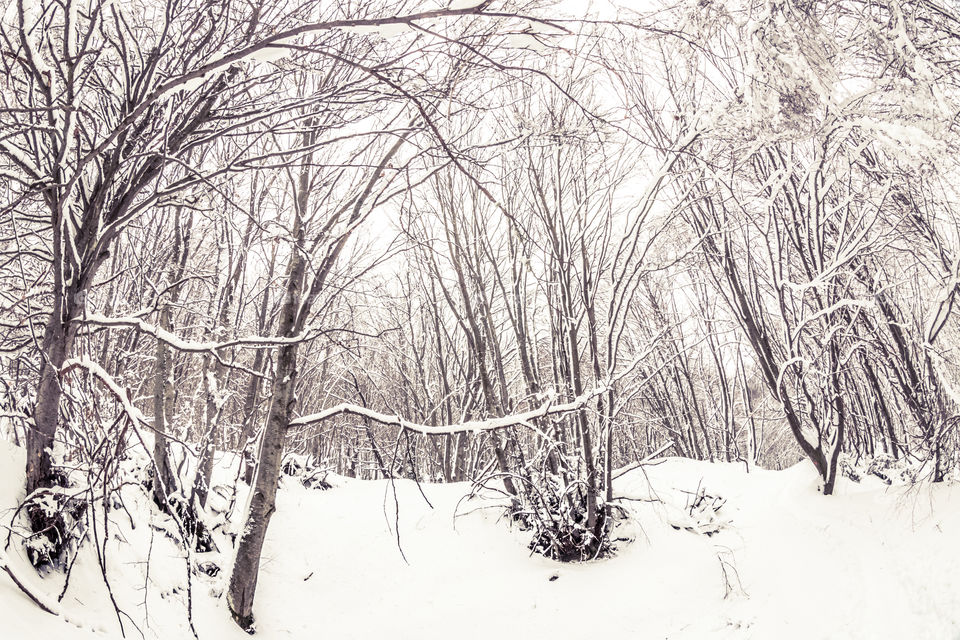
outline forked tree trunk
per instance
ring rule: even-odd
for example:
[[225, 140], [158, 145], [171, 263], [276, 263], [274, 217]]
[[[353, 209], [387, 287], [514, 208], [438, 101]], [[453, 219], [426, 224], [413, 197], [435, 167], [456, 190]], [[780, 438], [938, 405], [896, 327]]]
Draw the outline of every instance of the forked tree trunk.
[[28, 424], [26, 435], [27, 454], [25, 474], [25, 489], [28, 496], [37, 489], [50, 487], [55, 484], [52, 455], [59, 422], [59, 410], [62, 393], [60, 371], [70, 353], [77, 328], [72, 320], [83, 306], [85, 286], [90, 282], [104, 256], [91, 265], [89, 275], [85, 278], [75, 275], [65, 283], [62, 255], [59, 248], [61, 237], [59, 227], [54, 228], [54, 290], [55, 294], [53, 308], [49, 316], [41, 345], [41, 363], [39, 381], [32, 425]]
[[[294, 393], [297, 381], [297, 363], [298, 343], [283, 345], [278, 351], [272, 386], [272, 400], [260, 443], [257, 470], [254, 480], [246, 524], [237, 545], [237, 552], [227, 595], [228, 606], [234, 619], [240, 627], [252, 633], [254, 596], [256, 591], [262, 547], [275, 506], [285, 436], [295, 404]], [[279, 316], [277, 333], [279, 337], [292, 338], [306, 318], [299, 316], [304, 296], [306, 257], [298, 250], [293, 250], [286, 274], [284, 297]], [[302, 247], [303, 239], [302, 221], [308, 202], [310, 173], [309, 160], [301, 167], [292, 234], [295, 243]], [[309, 147], [315, 140], [315, 133], [309, 130], [304, 135], [304, 144]]]
[[[227, 595], [228, 606], [235, 621], [244, 629], [252, 631], [254, 598], [257, 584], [261, 552], [270, 520], [274, 511], [285, 435], [295, 407], [295, 390], [298, 376], [297, 365], [298, 342], [291, 342], [279, 348], [273, 380], [272, 402], [261, 441], [258, 468], [254, 482], [247, 520], [237, 546], [237, 553]], [[285, 295], [279, 316], [277, 336], [292, 339], [303, 330], [313, 302], [322, 289], [328, 276], [349, 238], [350, 231], [344, 232], [328, 250], [318, 268], [310, 285], [306, 286], [307, 258], [303, 251], [304, 243], [303, 223], [310, 195], [312, 155], [308, 154], [299, 174], [294, 221], [291, 231], [296, 247], [291, 256], [286, 278]], [[390, 148], [372, 174], [364, 190], [354, 202], [351, 216], [345, 220], [348, 229], [352, 229], [360, 216], [362, 206], [382, 173], [406, 139], [404, 134]], [[312, 121], [308, 119], [303, 141], [307, 149], [316, 142], [316, 131], [309, 129]]]

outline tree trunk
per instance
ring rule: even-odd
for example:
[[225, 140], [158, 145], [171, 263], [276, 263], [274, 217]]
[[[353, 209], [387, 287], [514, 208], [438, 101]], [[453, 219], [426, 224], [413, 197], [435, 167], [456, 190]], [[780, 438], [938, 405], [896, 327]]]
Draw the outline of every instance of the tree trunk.
[[[153, 501], [166, 512], [170, 495], [178, 489], [176, 476], [171, 465], [165, 436], [168, 432], [168, 418], [172, 418], [175, 412], [171, 373], [171, 356], [169, 347], [162, 340], [157, 341], [156, 367], [154, 387], [154, 439], [153, 456], [154, 460], [153, 479]], [[160, 311], [160, 328], [169, 329], [170, 321], [170, 311], [165, 305]]]
[[259, 449], [259, 464], [254, 484], [247, 522], [238, 543], [236, 557], [227, 596], [227, 602], [234, 620], [244, 629], [251, 630], [253, 622], [252, 610], [258, 577], [261, 553], [266, 534], [275, 506], [285, 434], [295, 402], [294, 389], [296, 382], [296, 345], [288, 345], [281, 348], [278, 355], [273, 400]]
[[216, 429], [219, 422], [220, 407], [222, 401], [219, 397], [221, 392], [219, 388], [222, 378], [222, 368], [217, 362], [211, 372], [208, 360], [203, 367], [204, 411], [204, 429], [201, 441], [203, 445], [198, 462], [192, 490], [193, 501], [197, 509], [205, 508], [212, 478], [214, 456], [216, 448]]
[[42, 345], [42, 362], [33, 425], [28, 425], [26, 433], [26, 447], [27, 451], [25, 488], [27, 496], [39, 488], [53, 487], [52, 460], [52, 452], [59, 421], [59, 409], [62, 392], [59, 376], [59, 372], [65, 361], [69, 350], [69, 326], [61, 321], [59, 304], [52, 313], [45, 330]]
[[[254, 451], [256, 432], [255, 428], [257, 409], [261, 385], [261, 379], [256, 376], [251, 376], [244, 403], [243, 414], [243, 423], [241, 433], [243, 451], [242, 456], [242, 462], [244, 466], [244, 480], [247, 485], [252, 485], [256, 463]], [[269, 287], [264, 287], [263, 295], [260, 306], [257, 326], [259, 335], [265, 335], [270, 300]], [[266, 276], [266, 283], [272, 280], [276, 264], [277, 250], [274, 245]], [[260, 372], [264, 362], [264, 350], [258, 349], [255, 355], [253, 366], [253, 371]]]
[[[172, 354], [168, 345], [158, 339], [157, 346], [157, 359], [154, 386], [154, 472], [153, 495], [154, 502], [163, 510], [167, 512], [170, 496], [179, 489], [179, 479], [171, 465], [166, 435], [176, 412], [176, 399], [173, 381], [173, 369]], [[182, 288], [179, 282], [183, 277], [190, 252], [190, 241], [193, 219], [191, 215], [186, 225], [181, 229], [182, 208], [175, 208], [173, 221], [174, 231], [174, 243], [170, 260], [174, 266], [169, 275], [172, 287], [170, 293], [170, 302], [161, 304], [158, 321], [160, 328], [167, 331], [173, 330], [171, 308], [179, 298]]]

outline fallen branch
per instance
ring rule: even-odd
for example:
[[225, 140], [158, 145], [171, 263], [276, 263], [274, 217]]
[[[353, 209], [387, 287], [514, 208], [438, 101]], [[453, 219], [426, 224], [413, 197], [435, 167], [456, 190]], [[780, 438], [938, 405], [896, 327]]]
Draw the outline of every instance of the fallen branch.
[[43, 611], [49, 614], [57, 616], [61, 616], [61, 609], [59, 603], [55, 602], [47, 596], [28, 587], [24, 581], [19, 578], [10, 566], [4, 553], [0, 550], [0, 567], [11, 579], [20, 590]]

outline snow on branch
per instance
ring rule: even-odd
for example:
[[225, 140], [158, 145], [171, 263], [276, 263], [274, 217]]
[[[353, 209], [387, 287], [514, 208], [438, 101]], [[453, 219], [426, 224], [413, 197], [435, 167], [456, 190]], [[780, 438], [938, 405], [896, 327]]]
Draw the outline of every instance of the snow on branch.
[[438, 435], [471, 432], [477, 433], [517, 426], [533, 428], [533, 421], [547, 416], [574, 412], [582, 409], [594, 398], [608, 391], [610, 386], [604, 385], [581, 395], [570, 402], [562, 404], [554, 404], [553, 397], [534, 410], [496, 418], [464, 422], [458, 424], [435, 426], [424, 425], [408, 421], [397, 415], [389, 415], [350, 403], [342, 403], [317, 413], [305, 416], [291, 421], [290, 426], [301, 426], [326, 420], [339, 415], [348, 414], [360, 416], [382, 424], [398, 426], [403, 429], [427, 435]]
[[152, 422], [132, 403], [130, 391], [123, 387], [99, 364], [87, 358], [73, 358], [66, 361], [61, 368], [60, 373], [61, 377], [75, 369], [84, 369], [99, 380], [120, 405], [122, 410], [129, 420], [132, 429], [146, 449], [139, 426], [147, 427], [158, 437], [162, 437], [176, 442], [183, 446], [186, 450], [196, 456], [189, 444], [166, 433], [162, 433], [156, 430]]
[[60, 371], [60, 375], [62, 376], [74, 369], [81, 368], [86, 370], [100, 381], [121, 405], [124, 412], [134, 425], [139, 423], [150, 427], [151, 423], [141, 411], [132, 404], [129, 392], [125, 389], [99, 364], [86, 358], [76, 358], [65, 361]]
[[47, 613], [57, 616], [62, 614], [60, 604], [37, 588], [30, 585], [12, 569], [2, 549], [0, 549], [0, 569], [8, 575], [17, 587], [21, 591], [42, 610]]
[[302, 342], [319, 336], [321, 332], [316, 330], [308, 330], [299, 335], [291, 337], [276, 337], [258, 336], [222, 341], [191, 341], [182, 339], [173, 333], [162, 328], [148, 323], [136, 316], [110, 317], [97, 314], [89, 314], [80, 319], [81, 323], [107, 327], [122, 327], [131, 328], [150, 335], [167, 344], [172, 348], [182, 352], [211, 353], [227, 348], [238, 346], [263, 347], [274, 347]]
[[455, 0], [452, 6], [401, 15], [370, 18], [344, 19], [307, 23], [278, 32], [259, 41], [226, 54], [202, 64], [190, 71], [161, 83], [148, 93], [140, 103], [130, 111], [113, 131], [81, 160], [80, 167], [85, 165], [103, 152], [158, 100], [176, 91], [188, 90], [212, 75], [244, 61], [261, 59], [270, 60], [282, 55], [277, 49], [300, 47], [289, 43], [299, 36], [338, 30], [387, 30], [401, 26], [410, 27], [417, 22], [466, 16], [515, 17], [546, 25], [568, 32], [568, 30], [551, 21], [517, 13], [506, 14], [499, 12], [494, 13], [485, 11], [491, 0]]
[[18, 589], [43, 611], [49, 614], [60, 617], [65, 621], [79, 628], [94, 631], [103, 631], [102, 626], [83, 619], [66, 610], [58, 600], [44, 592], [42, 586], [33, 583], [33, 580], [26, 576], [21, 575], [12, 567], [8, 557], [2, 549], [0, 549], [0, 570], [7, 574]]
[[625, 475], [631, 471], [640, 467], [654, 459], [674, 446], [676, 442], [673, 440], [669, 440], [653, 452], [644, 457], [643, 459], [632, 463], [612, 472], [612, 479], [616, 479]]
[[303, 426], [323, 421], [344, 414], [355, 415], [386, 425], [391, 425], [426, 435], [445, 435], [466, 432], [478, 433], [519, 426], [540, 432], [533, 424], [535, 420], [546, 417], [576, 412], [585, 408], [595, 398], [612, 390], [614, 384], [634, 371], [641, 362], [652, 352], [659, 340], [653, 339], [651, 347], [638, 356], [622, 371], [590, 390], [563, 404], [555, 404], [555, 396], [551, 396], [548, 400], [535, 409], [501, 417], [470, 421], [455, 424], [434, 426], [407, 421], [402, 416], [385, 414], [362, 406], [349, 403], [342, 403], [316, 413], [300, 417], [291, 421], [289, 427]]
[[72, 612], [68, 612], [57, 599], [44, 592], [42, 586], [35, 584], [31, 578], [19, 574], [12, 566], [5, 552], [0, 548], [0, 570], [8, 575], [16, 587], [44, 612], [61, 618], [65, 621], [79, 628], [94, 631], [104, 631], [102, 625], [83, 619]]

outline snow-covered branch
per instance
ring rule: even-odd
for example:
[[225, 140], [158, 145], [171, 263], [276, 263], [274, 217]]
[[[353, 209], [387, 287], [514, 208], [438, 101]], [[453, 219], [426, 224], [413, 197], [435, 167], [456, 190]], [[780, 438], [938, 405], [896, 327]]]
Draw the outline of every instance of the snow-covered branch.
[[303, 426], [323, 421], [337, 416], [346, 414], [359, 416], [386, 425], [398, 426], [403, 429], [427, 435], [442, 435], [469, 432], [478, 433], [519, 426], [535, 430], [534, 421], [546, 417], [566, 414], [583, 410], [591, 401], [613, 389], [615, 383], [631, 374], [652, 351], [658, 343], [658, 339], [654, 339], [651, 346], [637, 357], [620, 372], [568, 402], [561, 404], [555, 404], [555, 397], [551, 397], [537, 408], [528, 411], [505, 416], [446, 425], [425, 425], [409, 421], [400, 416], [385, 414], [362, 406], [349, 403], [341, 403], [322, 411], [295, 419], [290, 422], [290, 427]]
[[130, 392], [119, 384], [101, 365], [87, 358], [76, 358], [65, 361], [59, 375], [63, 376], [74, 369], [84, 369], [99, 380], [120, 405], [141, 442], [144, 441], [139, 429], [140, 425], [152, 431], [157, 437], [161, 437], [178, 442], [188, 451], [196, 455], [191, 446], [187, 443], [164, 433], [158, 433], [151, 420], [146, 417], [141, 410], [132, 403]]
[[350, 414], [369, 419], [385, 425], [399, 426], [403, 429], [427, 435], [440, 435], [467, 432], [479, 433], [518, 426], [533, 428], [533, 421], [552, 415], [560, 415], [581, 410], [593, 399], [609, 390], [609, 386], [603, 385], [581, 395], [569, 402], [555, 405], [552, 398], [533, 410], [501, 417], [483, 420], [469, 421], [457, 424], [433, 426], [410, 422], [399, 416], [386, 414], [357, 405], [348, 403], [342, 403], [317, 413], [308, 415], [291, 421], [290, 426], [301, 426], [323, 421], [344, 414]]
[[76, 358], [65, 361], [60, 373], [62, 376], [74, 369], [80, 368], [86, 370], [100, 381], [121, 405], [122, 409], [134, 425], [141, 424], [150, 426], [150, 422], [140, 410], [133, 405], [128, 391], [123, 388], [101, 365], [87, 358]]
[[43, 593], [40, 589], [33, 585], [29, 585], [26, 580], [15, 572], [10, 565], [4, 552], [0, 548], [0, 570], [6, 573], [17, 587], [23, 593], [42, 610], [47, 613], [57, 616], [61, 615], [61, 608], [59, 603], [49, 596]]
[[[190, 71], [160, 84], [137, 105], [102, 142], [85, 155], [79, 165], [83, 166], [106, 150], [156, 102], [165, 96], [180, 90], [189, 89], [212, 74], [223, 71], [238, 63], [260, 57], [266, 61], [280, 56], [276, 48], [299, 48], [289, 42], [300, 36], [336, 30], [361, 31], [380, 30], [406, 26], [410, 27], [417, 22], [473, 15], [484, 15], [484, 10], [491, 0], [456, 2], [448, 7], [401, 15], [372, 18], [332, 20], [305, 24], [280, 31], [271, 36], [205, 63]], [[517, 14], [515, 17], [537, 22], [549, 23], [532, 17]], [[491, 17], [505, 17], [501, 12]]]
[[154, 337], [179, 351], [197, 353], [213, 353], [223, 349], [240, 346], [265, 348], [274, 347], [303, 342], [318, 337], [322, 332], [315, 329], [308, 329], [299, 335], [287, 338], [281, 337], [259, 336], [239, 338], [222, 341], [194, 341], [182, 339], [173, 333], [155, 325], [151, 324], [136, 316], [110, 317], [98, 314], [88, 314], [81, 319], [82, 324], [119, 328], [131, 328]]

